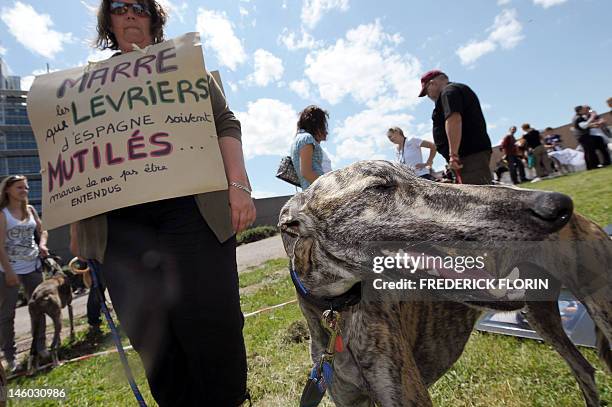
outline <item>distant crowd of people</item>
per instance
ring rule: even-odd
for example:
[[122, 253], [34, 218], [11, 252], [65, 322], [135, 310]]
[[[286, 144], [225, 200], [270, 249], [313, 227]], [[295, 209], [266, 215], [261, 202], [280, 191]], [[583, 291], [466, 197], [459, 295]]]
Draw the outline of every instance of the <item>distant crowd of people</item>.
[[[427, 96], [435, 103], [432, 115], [434, 142], [413, 137], [407, 138], [400, 127], [393, 126], [388, 129], [386, 136], [395, 146], [396, 160], [412, 169], [416, 175], [434, 181], [455, 182], [471, 184], [490, 184], [494, 182], [490, 164], [492, 152], [491, 141], [486, 129], [486, 124], [477, 95], [467, 85], [450, 81], [446, 74], [438, 70], [432, 70], [422, 76], [420, 97]], [[509, 172], [511, 183], [516, 184], [543, 179], [561, 171], [563, 157], [574, 157], [570, 153], [562, 156], [561, 152], [567, 150], [560, 135], [548, 126], [542, 131], [533, 128], [531, 124], [525, 123], [521, 126], [522, 132], [521, 138], [516, 138], [517, 126], [511, 126], [501, 143], [502, 159], [498, 161], [494, 172], [499, 183], [504, 172]], [[328, 112], [317, 106], [312, 105], [307, 107], [300, 113], [297, 125], [297, 134], [292, 143], [290, 155], [302, 188], [307, 188], [316, 178], [331, 170], [331, 163], [320, 143], [327, 140], [328, 132], [327, 126]], [[607, 146], [611, 136], [608, 123], [588, 106], [577, 106], [571, 130], [584, 154], [587, 170], [609, 165], [611, 156]], [[441, 178], [435, 176], [432, 170], [433, 160], [438, 152], [444, 157], [447, 164]], [[526, 168], [535, 170], [535, 177], [528, 178]], [[425, 161], [422, 152], [423, 148], [430, 151]], [[607, 102], [612, 109], [612, 97]]]
[[[486, 124], [480, 103], [476, 94], [468, 85], [449, 81], [448, 76], [442, 71], [432, 70], [422, 76], [420, 97], [428, 96], [434, 103], [433, 118], [433, 142], [417, 138], [407, 138], [400, 127], [393, 126], [388, 129], [386, 136], [395, 146], [397, 161], [411, 168], [418, 176], [435, 181], [443, 180], [434, 176], [432, 170], [433, 160], [438, 152], [447, 160], [449, 171], [444, 173], [444, 178], [470, 184], [491, 184], [493, 179], [489, 164], [492, 152], [491, 142], [486, 129]], [[291, 146], [290, 156], [301, 186], [305, 189], [320, 176], [331, 169], [331, 165], [325, 165], [326, 154], [319, 143], [327, 139], [328, 132], [327, 127], [328, 112], [317, 106], [312, 105], [305, 108], [299, 115], [296, 135]], [[421, 148], [429, 149], [427, 160], [423, 159]]]
[[[514, 126], [510, 127], [500, 146], [503, 156], [501, 161], [497, 163], [495, 172], [499, 181], [502, 173], [508, 171], [513, 184], [530, 181], [526, 176], [525, 167], [535, 169], [537, 179], [545, 178], [552, 175], [554, 171], [560, 171], [559, 166], [564, 165], [558, 159], [554, 160], [550, 157], [557, 157], [557, 152], [567, 149], [562, 140], [561, 136], [550, 127], [546, 127], [543, 132], [533, 129], [530, 124], [526, 123], [521, 126], [523, 133], [522, 137], [517, 140], [514, 135], [518, 129]], [[610, 165], [610, 153], [608, 145], [612, 140], [612, 135], [607, 121], [586, 105], [575, 106], [575, 115], [572, 120], [571, 131], [584, 155], [584, 161], [587, 171]], [[612, 98], [608, 98], [607, 103], [612, 109]]]

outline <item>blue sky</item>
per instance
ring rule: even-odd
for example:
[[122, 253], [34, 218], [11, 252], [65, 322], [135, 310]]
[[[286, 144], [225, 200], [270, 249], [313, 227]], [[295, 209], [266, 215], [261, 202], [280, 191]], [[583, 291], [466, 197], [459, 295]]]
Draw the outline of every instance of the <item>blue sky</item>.
[[[257, 197], [290, 194], [294, 188], [274, 177], [280, 156], [287, 154], [294, 132], [297, 113], [308, 104], [319, 104], [330, 112], [330, 136], [324, 145], [337, 169], [360, 159], [393, 158], [393, 148], [384, 135], [387, 128], [398, 125], [410, 136], [431, 139], [431, 112], [434, 104], [426, 98], [417, 98], [420, 74], [432, 68], [443, 69], [452, 80], [469, 84], [480, 96], [492, 141], [498, 143], [509, 125], [530, 122], [535, 128], [554, 127], [569, 122], [575, 105], [586, 103], [601, 113], [608, 110], [605, 100], [612, 95], [611, 77], [612, 57], [612, 32], [609, 27], [612, 4], [609, 0], [441, 0], [424, 1], [290, 0], [218, 0], [203, 1], [161, 0], [170, 10], [167, 38], [193, 31], [201, 32], [207, 68], [220, 71], [229, 104], [243, 124], [243, 141], [248, 171]], [[52, 69], [65, 69], [107, 56], [89, 47], [95, 31], [95, 1], [0, 0], [0, 54], [13, 74], [22, 76], [26, 89], [36, 73], [43, 73], [48, 62]], [[438, 157], [434, 165], [439, 168], [444, 162]]]

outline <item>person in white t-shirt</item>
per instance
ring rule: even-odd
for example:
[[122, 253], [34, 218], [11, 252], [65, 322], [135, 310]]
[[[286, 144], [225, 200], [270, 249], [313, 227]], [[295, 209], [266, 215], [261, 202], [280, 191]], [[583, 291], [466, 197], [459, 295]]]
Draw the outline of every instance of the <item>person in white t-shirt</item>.
[[[397, 146], [396, 151], [397, 161], [407, 166], [413, 170], [417, 176], [433, 181], [437, 181], [430, 173], [434, 158], [437, 151], [435, 144], [429, 141], [418, 138], [414, 138], [407, 139], [404, 134], [401, 128], [397, 127], [393, 127], [388, 130], [387, 135], [388, 139]], [[430, 150], [428, 160], [424, 163], [421, 148], [427, 148]]]
[[[39, 256], [48, 256], [48, 250], [46, 246], [48, 234], [43, 228], [39, 217], [34, 207], [28, 204], [28, 193], [29, 189], [27, 177], [20, 175], [6, 177], [0, 184], [0, 348], [8, 364], [8, 370], [13, 374], [17, 369], [14, 325], [15, 309], [18, 297], [19, 284], [23, 285], [28, 300], [34, 290], [43, 280]], [[45, 345], [45, 319], [40, 321], [35, 345], [40, 355], [48, 355]], [[35, 233], [39, 235], [40, 241], [36, 244]]]

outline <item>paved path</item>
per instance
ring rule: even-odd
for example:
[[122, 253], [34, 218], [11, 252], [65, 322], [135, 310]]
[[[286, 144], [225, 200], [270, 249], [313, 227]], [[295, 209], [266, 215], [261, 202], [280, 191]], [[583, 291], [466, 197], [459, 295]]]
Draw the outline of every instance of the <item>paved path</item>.
[[[258, 266], [271, 259], [281, 258], [286, 256], [280, 236], [280, 234], [269, 238], [237, 247], [237, 257], [238, 271], [241, 272], [251, 267]], [[30, 321], [27, 307], [21, 307], [16, 310], [15, 327], [16, 336], [18, 344], [18, 351], [22, 350], [26, 345], [29, 350], [30, 332]], [[73, 299], [73, 309], [75, 321], [86, 314], [87, 295], [83, 295]], [[51, 319], [47, 317], [48, 335], [52, 332], [52, 323]], [[63, 309], [63, 318], [68, 319], [68, 311]]]
[[241, 272], [250, 267], [258, 266], [271, 259], [281, 258], [285, 258], [286, 256], [280, 235], [275, 236], [248, 244], [239, 246], [237, 249], [237, 257], [238, 271]]

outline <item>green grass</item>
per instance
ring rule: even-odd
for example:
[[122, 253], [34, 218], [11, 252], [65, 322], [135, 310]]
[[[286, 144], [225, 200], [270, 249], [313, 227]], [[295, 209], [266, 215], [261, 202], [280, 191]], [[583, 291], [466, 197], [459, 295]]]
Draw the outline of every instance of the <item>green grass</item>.
[[264, 239], [276, 235], [278, 232], [278, 228], [275, 226], [258, 226], [256, 227], [247, 229], [237, 234], [236, 238], [237, 242], [237, 245], [240, 245], [249, 243]]
[[565, 176], [533, 183], [521, 184], [520, 186], [525, 188], [559, 192], [566, 194], [573, 198], [575, 209], [579, 212], [597, 223], [602, 227], [612, 223], [612, 167], [609, 167], [600, 169], [575, 173]]
[[[583, 406], [581, 393], [571, 373], [557, 353], [547, 345], [531, 340], [474, 332], [462, 356], [449, 372], [430, 389], [436, 406], [513, 406], [521, 407], [542, 406]], [[295, 323], [305, 329], [305, 322], [297, 304], [290, 305], [246, 319], [244, 333], [248, 355], [249, 380], [248, 384], [255, 406], [270, 407], [296, 406], [311, 365], [307, 340], [295, 341]], [[27, 378], [11, 381], [10, 386], [24, 388], [51, 387], [67, 389], [68, 398], [60, 404], [67, 406], [134, 406], [134, 400], [123, 374], [117, 353], [67, 365]], [[241, 297], [243, 311], [247, 313], [266, 306], [278, 304], [295, 298], [295, 292], [286, 270], [287, 259], [277, 259], [240, 275], [241, 288], [257, 288]], [[603, 401], [612, 402], [612, 378], [602, 372], [603, 367], [592, 349], [581, 348], [582, 352], [597, 369], [596, 378]], [[139, 359], [134, 352], [128, 352], [137, 382], [149, 405], [155, 405], [151, 397]], [[42, 406], [58, 406], [56, 401], [28, 401], [13, 405]], [[112, 348], [107, 334], [92, 351]], [[334, 404], [326, 397], [321, 406], [330, 407]], [[77, 345], [86, 339], [82, 333], [77, 336]], [[65, 342], [63, 352], [71, 352]]]
[[287, 268], [288, 263], [286, 259], [276, 259], [274, 260], [270, 260], [260, 267], [248, 269], [240, 274], [239, 286], [242, 288], [261, 283], [270, 278], [275, 272], [279, 271], [283, 268]]

